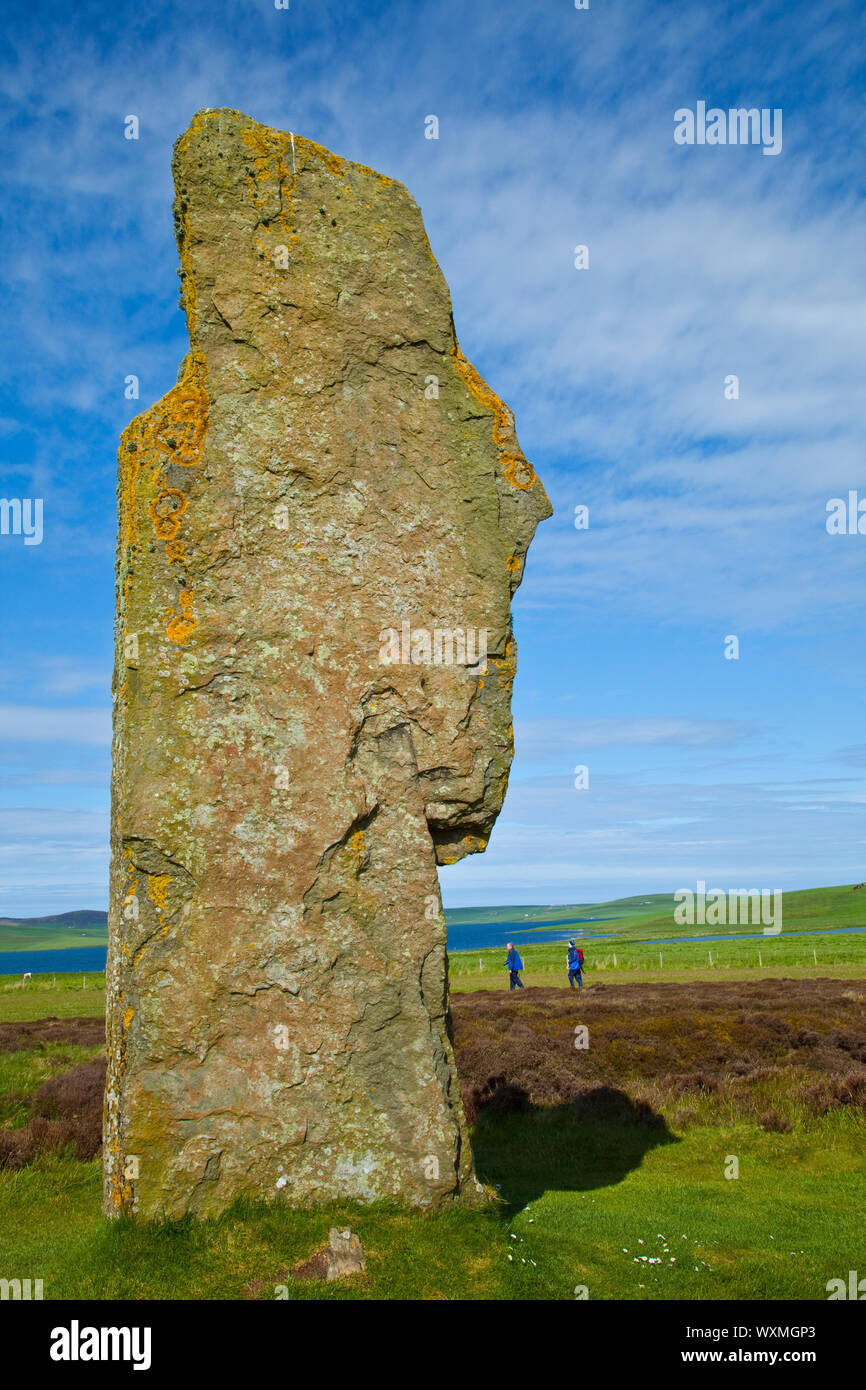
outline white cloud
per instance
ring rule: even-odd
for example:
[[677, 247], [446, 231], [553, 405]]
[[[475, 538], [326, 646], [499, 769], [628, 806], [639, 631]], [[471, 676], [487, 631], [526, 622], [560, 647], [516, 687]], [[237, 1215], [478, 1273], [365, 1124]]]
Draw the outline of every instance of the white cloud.
[[83, 708], [0, 704], [0, 742], [13, 742], [24, 741], [38, 743], [62, 742], [95, 745], [105, 745], [111, 743], [111, 714], [108, 708]]

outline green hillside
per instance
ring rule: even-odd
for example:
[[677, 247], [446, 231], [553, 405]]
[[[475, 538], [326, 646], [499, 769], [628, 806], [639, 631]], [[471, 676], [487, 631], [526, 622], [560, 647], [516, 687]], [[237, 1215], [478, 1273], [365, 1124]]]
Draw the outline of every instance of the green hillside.
[[[747, 933], [756, 929], [751, 925], [679, 925], [674, 918], [675, 905], [673, 893], [636, 895], [603, 902], [556, 905], [505, 905], [445, 910], [448, 925], [487, 923], [524, 924], [532, 931], [534, 924], [550, 923], [566, 925], [581, 922], [575, 934], [601, 932], [623, 942], [642, 942], [665, 938]], [[0, 952], [107, 945], [107, 916], [105, 912], [84, 910], [31, 919], [0, 918]], [[782, 896], [782, 927], [785, 932], [819, 931], [823, 929], [866, 926], [866, 887], [855, 891], [854, 884], [785, 892]]]
[[50, 916], [27, 919], [0, 917], [0, 952], [58, 949], [77, 947], [103, 946], [107, 944], [107, 915], [104, 911], [82, 910]]
[[[603, 932], [625, 941], [643, 941], [664, 938], [748, 933], [761, 927], [750, 925], [679, 925], [675, 920], [674, 893], [640, 895], [603, 902], [576, 904], [564, 906], [503, 906], [492, 908], [446, 910], [448, 925], [498, 922], [524, 924], [541, 923], [580, 923], [585, 933]], [[814, 931], [830, 928], [866, 926], [866, 888], [855, 891], [853, 884], [787, 892], [782, 894], [782, 930], [795, 932]], [[717, 886], [709, 881], [708, 892]]]

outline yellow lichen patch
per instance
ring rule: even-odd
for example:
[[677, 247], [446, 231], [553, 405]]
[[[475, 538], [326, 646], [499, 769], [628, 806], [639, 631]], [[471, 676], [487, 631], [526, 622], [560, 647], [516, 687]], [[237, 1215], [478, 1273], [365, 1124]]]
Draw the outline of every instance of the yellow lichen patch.
[[[167, 559], [187, 565], [184, 546], [176, 538], [190, 501], [181, 489], [168, 486], [165, 469], [170, 463], [186, 467], [200, 464], [208, 419], [209, 399], [205, 384], [207, 373], [206, 361], [196, 339], [198, 309], [196, 283], [192, 265], [189, 215], [185, 200], [179, 196], [177, 208], [179, 221], [178, 246], [182, 272], [182, 289], [191, 349], [186, 359], [180, 381], [161, 400], [130, 423], [122, 435], [119, 457], [120, 487], [120, 533], [127, 550], [123, 595], [125, 607], [132, 587], [130, 574], [137, 545], [137, 485], [143, 469], [148, 471], [154, 492], [146, 505], [156, 539], [166, 542]], [[196, 624], [187, 605], [180, 618], [172, 612], [168, 625], [174, 624], [173, 641], [183, 641]], [[199, 112], [177, 145], [179, 154], [185, 154], [191, 138], [202, 129], [210, 113]]]
[[148, 895], [161, 913], [166, 911], [166, 895], [169, 884], [173, 881], [171, 874], [148, 875]]
[[173, 880], [172, 875], [168, 874], [157, 875], [147, 874], [147, 895], [156, 907], [158, 924], [156, 932], [149, 937], [147, 942], [139, 948], [132, 960], [132, 965], [136, 966], [150, 940], [159, 939], [166, 935], [171, 925], [170, 919], [166, 918], [167, 908], [167, 891], [170, 884]]
[[[205, 385], [207, 370], [203, 354], [194, 344], [186, 359], [181, 380], [157, 403], [128, 426], [122, 437], [119, 455], [120, 477], [120, 530], [127, 552], [127, 564], [131, 565], [136, 547], [136, 488], [142, 469], [147, 467], [154, 493], [147, 506], [154, 536], [164, 542], [167, 559], [189, 568], [185, 543], [177, 538], [190, 500], [182, 489], [168, 486], [166, 468], [171, 464], [191, 467], [200, 463], [208, 424], [209, 397]], [[188, 584], [181, 599], [181, 614], [170, 609], [165, 617], [171, 641], [183, 643], [196, 625], [192, 612], [192, 588]], [[125, 606], [132, 586], [131, 576], [127, 572], [123, 588]]]
[[521, 453], [512, 452], [515, 443], [514, 418], [510, 408], [493, 392], [474, 367], [465, 357], [455, 339], [453, 354], [456, 371], [477, 401], [493, 414], [493, 439], [500, 451], [499, 462], [507, 480], [518, 490], [527, 490], [536, 482], [536, 475], [530, 464]]
[[170, 540], [165, 547], [165, 552], [169, 559], [187, 568], [189, 567], [189, 561], [186, 555], [186, 548], [184, 542], [179, 540]]
[[[253, 171], [247, 175], [250, 201], [258, 212], [266, 206], [269, 196], [268, 184], [276, 184], [279, 189], [279, 211], [277, 219], [281, 240], [270, 249], [258, 239], [256, 245], [263, 255], [273, 258], [277, 245], [289, 245], [300, 240], [291, 227], [292, 196], [297, 180], [294, 152], [290, 154], [291, 136], [255, 124], [241, 131], [241, 138], [252, 156]], [[286, 162], [292, 158], [293, 168], [291, 173]]]
[[124, 1030], [128, 1030], [134, 1016], [134, 1009], [129, 1005], [125, 1010], [123, 1016], [123, 1026]]
[[[197, 290], [195, 280], [192, 272], [188, 213], [182, 199], [178, 201], [178, 212], [180, 221], [179, 254], [183, 271], [182, 290], [190, 340], [193, 344], [197, 322]], [[178, 154], [185, 154], [192, 136], [202, 129], [209, 113], [200, 111], [194, 116], [189, 128], [180, 138], [177, 146]]]
[[338, 178], [344, 178], [345, 160], [324, 147], [311, 142], [304, 142], [320, 160], [332, 175]]
[[500, 456], [500, 462], [504, 469], [506, 478], [516, 488], [520, 490], [526, 490], [532, 487], [536, 479], [536, 474], [523, 455], [508, 454], [503, 452]]
[[467, 848], [467, 853], [472, 853], [483, 852], [487, 844], [487, 840], [476, 836], [468, 835], [464, 837], [464, 842]]
[[364, 831], [357, 831], [351, 838], [350, 844], [355, 858], [355, 870], [356, 874], [360, 872], [363, 866], [366, 855], [366, 845]]
[[[488, 665], [492, 667], [500, 688], [508, 691], [513, 684], [516, 673], [516, 644], [512, 639], [507, 644], [505, 657], [488, 657]], [[511, 743], [513, 748], [513, 728], [510, 732]]]
[[188, 499], [185, 493], [180, 489], [164, 487], [151, 502], [148, 509], [155, 532], [158, 538], [165, 540], [174, 540], [180, 527], [181, 519], [188, 506]]
[[171, 617], [167, 624], [166, 632], [169, 640], [182, 646], [197, 626], [197, 621], [193, 615], [193, 595], [191, 587], [187, 587], [179, 592], [178, 597], [181, 613]]
[[519, 571], [523, 562], [523, 556], [512, 555], [507, 558], [506, 563], [506, 567], [510, 572], [514, 573]]
[[426, 233], [422, 227], [422, 232], [426, 249], [431, 259], [438, 270], [440, 269], [431, 248], [429, 240]]

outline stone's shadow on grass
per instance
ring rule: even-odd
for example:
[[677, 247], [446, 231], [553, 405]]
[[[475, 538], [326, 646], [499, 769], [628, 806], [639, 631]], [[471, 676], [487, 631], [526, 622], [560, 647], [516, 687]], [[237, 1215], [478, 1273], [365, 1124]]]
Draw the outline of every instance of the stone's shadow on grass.
[[510, 1087], [482, 1108], [471, 1137], [478, 1180], [497, 1188], [510, 1216], [550, 1190], [583, 1192], [618, 1184], [641, 1165], [646, 1154], [659, 1146], [680, 1142], [660, 1114], [644, 1101], [633, 1101], [625, 1092], [604, 1085], [582, 1093], [574, 1103], [538, 1107], [513, 1094], [520, 1088]]

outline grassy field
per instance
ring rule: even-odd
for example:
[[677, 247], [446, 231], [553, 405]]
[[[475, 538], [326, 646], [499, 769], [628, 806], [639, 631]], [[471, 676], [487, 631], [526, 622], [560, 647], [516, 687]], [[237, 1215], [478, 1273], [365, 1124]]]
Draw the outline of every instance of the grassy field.
[[[242, 1206], [213, 1223], [176, 1222], [151, 1231], [105, 1224], [100, 1217], [100, 1163], [51, 1157], [19, 1172], [0, 1174], [0, 1214], [4, 1270], [44, 1280], [46, 1298], [273, 1299], [281, 1285], [292, 1299], [572, 1299], [581, 1284], [591, 1299], [822, 1299], [827, 1281], [864, 1265], [862, 1131], [827, 1122], [784, 1135], [762, 1133], [745, 1124], [691, 1130], [684, 1138], [647, 1148], [644, 1135], [622, 1126], [582, 1123], [557, 1113], [503, 1117], [478, 1123], [474, 1140], [478, 1172], [488, 1183], [499, 1183], [499, 1205], [488, 1211], [459, 1211], [427, 1216], [349, 1205], [297, 1212], [282, 1207]], [[360, 1234], [367, 1261], [366, 1276], [329, 1285], [292, 1283], [287, 1271], [323, 1243], [331, 1225], [349, 1226]], [[740, 1159], [740, 1180], [725, 1180], [724, 1160], [733, 1153]]]
[[52, 1017], [65, 1018], [88, 1016], [103, 1016], [105, 1008], [105, 974], [60, 973], [56, 975], [36, 975], [24, 985], [20, 976], [0, 976], [0, 1023], [21, 1020]]
[[0, 952], [106, 946], [107, 942], [106, 913], [84, 910], [51, 917], [28, 919], [0, 918]]
[[[290, 1299], [572, 1299], [585, 1288], [590, 1299], [824, 1299], [827, 1281], [866, 1267], [863, 1231], [866, 1037], [843, 1010], [863, 1012], [866, 934], [822, 935], [822, 927], [860, 925], [866, 894], [835, 888], [784, 896], [785, 935], [652, 945], [652, 938], [714, 931], [675, 927], [672, 897], [659, 895], [582, 908], [534, 909], [538, 922], [618, 912], [609, 940], [587, 938], [584, 994], [565, 992], [564, 946], [544, 943], [523, 947], [525, 992], [508, 997], [503, 948], [450, 954], [460, 1081], [499, 1069], [526, 1094], [515, 1110], [493, 1102], [473, 1115], [473, 1147], [478, 1175], [492, 1194], [489, 1208], [420, 1215], [390, 1207], [345, 1205], [301, 1211], [256, 1204], [239, 1205], [214, 1223], [179, 1222], [148, 1230], [102, 1220], [100, 1161], [76, 1159], [69, 1150], [38, 1152], [24, 1167], [0, 1169], [1, 1274], [44, 1279], [45, 1298], [273, 1299], [284, 1291]], [[0, 1051], [0, 1133], [22, 1134], [47, 1088], [102, 1056], [102, 1044], [42, 1041]], [[102, 1018], [104, 975], [38, 975], [24, 987], [19, 976], [0, 977], [0, 1031], [24, 1019]], [[365, 1276], [331, 1285], [292, 1281], [289, 1271], [323, 1243], [332, 1223], [358, 1231], [368, 1260]], [[563, 1067], [559, 1016], [588, 1022], [596, 1050], [586, 1054], [580, 1104], [574, 1103]], [[801, 1063], [817, 1035], [831, 1039], [808, 1073]], [[64, 932], [63, 944], [97, 944], [45, 923], [26, 931]], [[755, 1037], [737, 1019], [767, 1020], [777, 1021]], [[525, 909], [505, 909], [498, 920], [514, 922]], [[735, 1156], [740, 1177], [724, 1176]]]
[[[296, 1211], [284, 1207], [242, 1203], [213, 1223], [180, 1222], [149, 1229], [102, 1221], [100, 1164], [55, 1152], [41, 1153], [23, 1168], [0, 1170], [0, 1226], [4, 1276], [43, 1278], [45, 1298], [272, 1299], [284, 1293], [291, 1299], [573, 1299], [585, 1287], [590, 1299], [824, 1299], [826, 1282], [866, 1266], [862, 1211], [866, 1195], [864, 1102], [848, 1103], [851, 1067], [866, 1078], [863, 991], [841, 982], [745, 981], [745, 999], [729, 976], [717, 982], [629, 986], [617, 981], [575, 997], [565, 990], [536, 990], [515, 998], [487, 993], [455, 999], [455, 1039], [461, 1079], [486, 1075], [488, 1057], [527, 1089], [525, 1104], [512, 1109], [489, 1105], [474, 1118], [473, 1145], [477, 1171], [493, 1198], [488, 1208], [419, 1215], [388, 1206], [341, 1205]], [[102, 1055], [102, 1046], [32, 1040], [13, 1051], [8, 1035], [0, 1055], [0, 1130], [19, 1130], [46, 1081]], [[293, 1282], [289, 1270], [323, 1244], [330, 1224], [349, 1225], [361, 1236], [368, 1264], [365, 1276], [331, 1284]], [[72, 988], [0, 991], [0, 1015], [74, 1017], [76, 1001], [85, 1013], [101, 1014], [101, 994]], [[577, 1055], [571, 1041], [573, 1018], [588, 1021], [594, 1048]], [[572, 1064], [582, 1067], [580, 1105], [556, 1099], [570, 1093]], [[735, 1156], [740, 1176], [725, 1177]]]
[[[627, 982], [700, 979], [741, 979], [788, 976], [794, 979], [824, 974], [846, 979], [866, 977], [866, 935], [805, 933], [788, 936], [727, 940], [709, 943], [690, 942], [658, 946], [635, 940], [582, 944], [585, 954], [584, 985], [608, 981]], [[452, 991], [508, 988], [508, 975], [504, 965], [505, 949], [455, 952], [448, 957]], [[561, 986], [568, 981], [565, 965], [566, 949], [564, 943], [542, 943], [519, 948], [525, 969], [522, 978], [527, 987]]]

